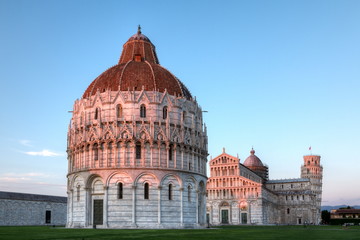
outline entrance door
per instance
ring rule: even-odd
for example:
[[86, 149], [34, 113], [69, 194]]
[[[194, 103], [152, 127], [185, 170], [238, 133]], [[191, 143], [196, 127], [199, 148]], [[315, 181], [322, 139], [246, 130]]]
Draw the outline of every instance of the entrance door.
[[241, 223], [243, 224], [247, 224], [247, 213], [241, 213]]
[[103, 200], [94, 200], [94, 205], [93, 203], [94, 208], [93, 215], [93, 224], [96, 225], [102, 225], [103, 223]]
[[229, 222], [229, 213], [228, 215], [229, 210], [221, 210], [221, 223], [224, 224], [228, 224]]
[[45, 222], [46, 224], [50, 224], [51, 222], [51, 211], [47, 210], [45, 216], [46, 214], [45, 218]]

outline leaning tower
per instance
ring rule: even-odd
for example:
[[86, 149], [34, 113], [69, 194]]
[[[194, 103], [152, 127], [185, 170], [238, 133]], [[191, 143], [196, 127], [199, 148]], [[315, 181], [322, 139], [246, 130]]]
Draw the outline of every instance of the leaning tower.
[[314, 218], [314, 223], [317, 224], [321, 221], [321, 210], [322, 188], [323, 167], [320, 163], [320, 159], [321, 157], [317, 155], [306, 155], [308, 156], [304, 156], [304, 165], [301, 166], [301, 178], [306, 178], [310, 179], [311, 186], [311, 190], [315, 195], [314, 203], [314, 207], [312, 211]]
[[206, 189], [207, 139], [206, 129], [203, 123], [201, 108], [183, 83], [160, 64], [154, 46], [147, 36], [142, 34], [140, 27], [137, 33], [130, 37], [123, 47], [119, 62], [102, 73], [89, 85], [80, 100], [75, 100], [71, 122], [69, 126], [67, 151], [68, 155], [68, 212], [67, 227], [130, 228], [197, 228], [205, 225], [206, 204], [205, 193]]

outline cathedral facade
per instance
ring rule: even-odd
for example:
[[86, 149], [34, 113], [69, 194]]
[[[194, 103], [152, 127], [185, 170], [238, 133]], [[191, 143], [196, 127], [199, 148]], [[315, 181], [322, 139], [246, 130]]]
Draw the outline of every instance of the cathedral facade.
[[71, 121], [68, 132], [68, 185], [67, 227], [128, 228], [194, 228], [204, 226], [206, 222], [206, 197], [207, 133], [202, 121], [202, 109], [182, 82], [160, 64], [153, 44], [141, 31], [140, 26], [138, 32], [125, 43], [118, 64], [106, 70], [89, 85], [81, 99], [75, 101]]
[[223, 150], [223, 153], [215, 158], [210, 160], [210, 176], [207, 182], [207, 220], [210, 225], [233, 224], [289, 224], [293, 225], [300, 224], [319, 224], [321, 219], [322, 170], [320, 162], [320, 156], [314, 155], [304, 156], [304, 163], [301, 167], [301, 177], [292, 179], [268, 180], [268, 167], [255, 155], [255, 151], [252, 149], [248, 158], [242, 164], [238, 157], [231, 156]]

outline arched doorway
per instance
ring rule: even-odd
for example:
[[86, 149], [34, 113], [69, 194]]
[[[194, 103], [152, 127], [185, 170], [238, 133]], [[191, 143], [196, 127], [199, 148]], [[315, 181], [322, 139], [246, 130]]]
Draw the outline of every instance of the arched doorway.
[[229, 218], [230, 208], [230, 204], [228, 202], [224, 202], [220, 204], [220, 220], [221, 224], [229, 224]]
[[92, 212], [91, 217], [92, 221], [91, 221], [93, 226], [99, 225], [103, 225], [104, 223], [104, 185], [101, 178], [99, 177], [95, 177], [97, 178], [94, 178], [91, 184], [91, 200], [92, 208], [90, 208]]
[[246, 201], [242, 201], [240, 204], [239, 209], [240, 207], [240, 223], [243, 224], [247, 224], [248, 222], [248, 203]]

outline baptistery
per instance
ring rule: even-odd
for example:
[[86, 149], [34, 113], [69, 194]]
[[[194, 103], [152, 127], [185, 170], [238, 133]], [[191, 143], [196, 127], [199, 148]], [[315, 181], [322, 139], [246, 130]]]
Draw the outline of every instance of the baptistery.
[[105, 71], [90, 83], [80, 99], [75, 101], [68, 131], [68, 141], [67, 145], [68, 161], [67, 189], [68, 195], [67, 227], [95, 228], [195, 228], [205, 226], [206, 204], [206, 188], [207, 138], [206, 127], [203, 123], [202, 110], [185, 85], [172, 73], [160, 65], [153, 43], [141, 31], [140, 26], [138, 31], [125, 43], [118, 63]]

